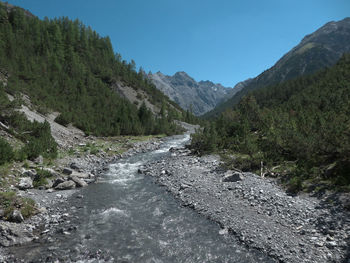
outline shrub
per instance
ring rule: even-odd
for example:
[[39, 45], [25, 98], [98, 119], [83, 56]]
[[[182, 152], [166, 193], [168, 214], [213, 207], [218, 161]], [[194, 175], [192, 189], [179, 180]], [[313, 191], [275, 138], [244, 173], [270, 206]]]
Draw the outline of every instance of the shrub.
[[28, 159], [33, 159], [41, 155], [45, 157], [49, 157], [53, 158], [57, 156], [57, 144], [51, 135], [50, 126], [48, 122], [41, 123], [33, 122], [33, 129], [30, 137], [29, 138], [29, 142], [21, 149], [22, 153], [26, 155]]
[[0, 165], [1, 165], [12, 160], [14, 157], [14, 153], [11, 146], [2, 138], [0, 138]]
[[51, 178], [52, 176], [52, 174], [48, 171], [40, 169], [37, 169], [37, 174], [34, 179], [33, 184], [34, 187], [45, 186], [47, 183], [47, 178]]
[[68, 126], [68, 125], [71, 121], [70, 115], [69, 117], [68, 114], [62, 113], [60, 115], [56, 117], [54, 121], [57, 123], [58, 123], [66, 127]]

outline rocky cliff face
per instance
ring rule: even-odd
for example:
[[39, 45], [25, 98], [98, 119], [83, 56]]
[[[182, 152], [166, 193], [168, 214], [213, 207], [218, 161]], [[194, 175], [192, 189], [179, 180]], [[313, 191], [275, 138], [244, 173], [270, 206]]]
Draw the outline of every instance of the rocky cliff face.
[[278, 83], [303, 75], [313, 73], [323, 68], [331, 66], [339, 60], [342, 54], [350, 52], [350, 18], [346, 18], [337, 22], [332, 21], [326, 24], [316, 31], [315, 32], [304, 37], [300, 43], [286, 54], [272, 67], [265, 71], [255, 78], [251, 79], [243, 88], [232, 97], [213, 111], [207, 114], [209, 116], [213, 116], [238, 103], [244, 95], [253, 90]]
[[201, 115], [213, 109], [218, 104], [234, 95], [235, 89], [225, 87], [220, 84], [215, 84], [210, 81], [203, 81], [197, 82], [185, 72], [178, 72], [172, 76], [165, 75], [158, 71], [157, 73], [148, 75], [156, 87], [178, 104], [184, 109], [192, 110], [195, 115]]

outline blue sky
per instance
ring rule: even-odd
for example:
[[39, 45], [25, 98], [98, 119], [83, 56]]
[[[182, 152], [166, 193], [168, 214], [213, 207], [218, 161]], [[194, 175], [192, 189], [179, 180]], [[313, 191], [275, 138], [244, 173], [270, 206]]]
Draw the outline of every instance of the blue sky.
[[350, 15], [350, 0], [344, 0], [7, 0], [12, 4], [21, 6], [41, 18], [46, 16], [50, 18], [66, 16], [72, 19], [77, 18], [103, 36], [109, 35], [111, 39], [115, 52], [121, 53], [122, 57], [127, 60], [134, 59], [138, 67], [142, 66], [145, 70], [155, 72], [160, 71], [166, 74], [171, 75], [178, 71], [184, 71], [197, 80], [209, 80], [232, 87], [238, 82], [257, 75], [270, 67], [284, 54], [300, 42], [305, 35], [311, 33], [329, 21], [335, 21], [340, 20]]

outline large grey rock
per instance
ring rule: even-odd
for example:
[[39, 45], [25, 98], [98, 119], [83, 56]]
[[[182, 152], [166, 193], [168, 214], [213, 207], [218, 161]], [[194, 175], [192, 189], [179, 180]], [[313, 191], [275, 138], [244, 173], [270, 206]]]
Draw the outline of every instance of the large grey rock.
[[70, 164], [70, 168], [74, 170], [80, 170], [81, 169], [79, 165], [73, 162], [73, 163]]
[[53, 187], [53, 181], [51, 179], [47, 178], [46, 179], [45, 189], [49, 189]]
[[34, 163], [41, 165], [43, 164], [43, 156], [39, 155], [38, 157], [34, 159]]
[[64, 168], [62, 172], [62, 173], [68, 175], [70, 175], [74, 172], [72, 170], [68, 168]]
[[0, 209], [0, 219], [2, 219], [5, 215], [5, 211], [2, 209]]
[[62, 178], [60, 177], [58, 178], [56, 178], [53, 183], [52, 187], [55, 187], [60, 184], [66, 181]]
[[34, 238], [33, 234], [29, 231], [27, 230], [23, 224], [18, 224], [2, 221], [0, 221], [0, 245], [6, 247], [17, 245], [21, 245], [32, 241]]
[[84, 187], [88, 185], [85, 181], [81, 179], [76, 176], [70, 176], [70, 180], [74, 182], [75, 183], [77, 187]]
[[88, 184], [90, 184], [96, 181], [95, 179], [82, 179]]
[[35, 177], [37, 173], [36, 170], [32, 169], [33, 170], [24, 170], [24, 173], [23, 171], [22, 176], [33, 178]]
[[242, 174], [238, 172], [235, 172], [230, 170], [226, 172], [222, 180], [222, 182], [233, 182], [242, 181], [244, 178]]
[[9, 221], [16, 222], [16, 223], [20, 223], [24, 221], [24, 219], [20, 211], [15, 209], [12, 213], [9, 218]]
[[74, 176], [82, 179], [86, 179], [90, 178], [90, 175], [88, 174], [74, 171], [71, 175], [72, 176]]
[[54, 188], [57, 190], [65, 190], [74, 189], [76, 187], [76, 183], [73, 181], [70, 180], [63, 182], [59, 184]]
[[20, 178], [20, 180], [18, 184], [18, 188], [22, 190], [30, 189], [33, 188], [33, 180], [29, 177], [22, 177], [24, 178]]

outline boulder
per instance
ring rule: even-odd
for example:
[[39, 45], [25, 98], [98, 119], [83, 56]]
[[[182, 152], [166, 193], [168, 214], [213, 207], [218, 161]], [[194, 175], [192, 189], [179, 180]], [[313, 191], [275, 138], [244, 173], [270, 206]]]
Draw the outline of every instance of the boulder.
[[18, 184], [18, 187], [20, 190], [24, 190], [33, 188], [33, 180], [29, 177], [22, 177], [24, 178], [20, 178], [20, 180]]
[[243, 174], [238, 172], [235, 172], [230, 170], [226, 172], [222, 180], [222, 182], [233, 182], [242, 181], [244, 178]]
[[74, 172], [72, 170], [68, 168], [64, 168], [62, 172], [62, 173], [68, 175], [70, 175]]
[[95, 179], [82, 179], [88, 184], [90, 184], [96, 181]]
[[51, 179], [47, 178], [46, 179], [45, 189], [49, 189], [53, 187], [53, 181]]
[[24, 221], [24, 219], [20, 211], [15, 209], [12, 213], [9, 218], [9, 221], [16, 222], [16, 223], [20, 223]]
[[73, 163], [70, 164], [70, 168], [74, 170], [80, 170], [81, 169], [77, 164], [73, 162]]
[[33, 170], [24, 170], [24, 173], [23, 171], [22, 176], [33, 178], [35, 177], [37, 173], [36, 170], [32, 169]]
[[86, 179], [90, 178], [89, 174], [77, 172], [75, 170], [71, 175], [71, 176], [75, 176], [82, 179]]
[[55, 181], [53, 183], [52, 187], [55, 187], [60, 184], [66, 181], [64, 179], [59, 177], [60, 178], [55, 179]]
[[17, 245], [20, 245], [33, 241], [34, 237], [32, 233], [27, 230], [23, 224], [18, 224], [2, 221], [0, 221], [0, 245], [6, 247]]
[[54, 188], [57, 190], [65, 190], [74, 189], [76, 185], [76, 183], [70, 180], [63, 182], [59, 184]]
[[34, 159], [34, 163], [39, 164], [37, 165], [42, 165], [43, 163], [43, 156], [39, 155], [38, 157]]
[[77, 187], [83, 187], [87, 186], [87, 183], [83, 180], [79, 178], [76, 176], [70, 176], [70, 180], [74, 182], [75, 183]]

